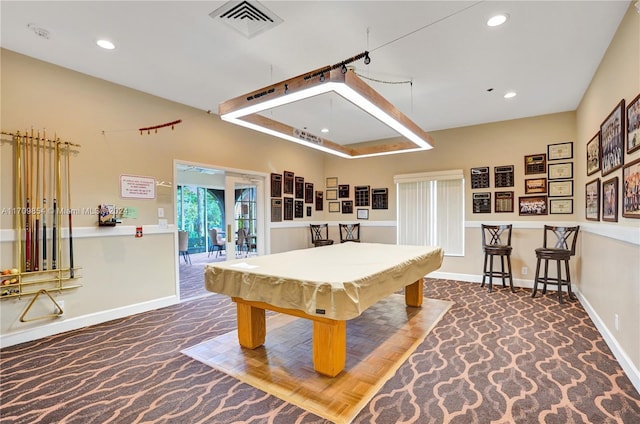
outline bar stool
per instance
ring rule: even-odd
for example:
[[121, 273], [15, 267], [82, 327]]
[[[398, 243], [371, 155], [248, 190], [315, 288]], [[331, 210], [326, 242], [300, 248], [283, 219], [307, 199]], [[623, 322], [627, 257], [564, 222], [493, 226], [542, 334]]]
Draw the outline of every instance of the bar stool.
[[331, 239], [328, 239], [328, 223], [322, 224], [310, 224], [311, 240], [314, 247], [317, 247], [331, 245], [335, 242]]
[[[536, 297], [538, 283], [543, 283], [542, 294], [546, 294], [547, 284], [552, 284], [557, 285], [558, 298], [559, 303], [563, 303], [562, 286], [566, 286], [569, 300], [577, 300], [573, 294], [571, 285], [569, 261], [571, 257], [575, 255], [575, 249], [579, 226], [569, 227], [561, 227], [544, 225], [543, 247], [535, 250], [537, 259], [536, 269], [532, 297]], [[548, 276], [549, 261], [556, 261], [557, 269], [556, 277], [552, 278]], [[547, 235], [551, 233], [555, 234], [556, 241], [553, 247], [548, 247], [552, 242]], [[544, 261], [544, 275], [539, 276], [541, 261]], [[565, 278], [563, 279], [561, 273], [561, 263], [565, 264]]]
[[[482, 224], [482, 244], [484, 255], [483, 277], [481, 287], [484, 287], [486, 278], [489, 277], [488, 292], [491, 293], [493, 288], [492, 277], [498, 277], [502, 279], [503, 287], [506, 287], [506, 279], [509, 279], [511, 292], [515, 292], [513, 284], [510, 256], [512, 251], [511, 240], [512, 225], [488, 225]], [[501, 270], [497, 271], [493, 269], [493, 262], [494, 256], [499, 256], [501, 264]], [[505, 271], [505, 260], [506, 258], [507, 267]], [[503, 238], [506, 242], [502, 242]], [[489, 261], [489, 266], [486, 265]]]

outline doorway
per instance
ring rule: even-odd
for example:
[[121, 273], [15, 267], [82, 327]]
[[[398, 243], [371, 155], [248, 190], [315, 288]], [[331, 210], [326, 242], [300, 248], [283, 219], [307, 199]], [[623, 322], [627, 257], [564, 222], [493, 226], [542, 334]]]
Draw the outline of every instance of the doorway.
[[264, 175], [247, 171], [232, 170], [206, 165], [181, 162], [175, 162], [175, 219], [177, 231], [188, 232], [188, 241], [187, 254], [176, 252], [178, 282], [177, 288], [181, 301], [197, 298], [211, 294], [204, 287], [204, 267], [208, 264], [238, 258], [266, 254], [268, 244], [266, 239], [268, 232], [265, 227]]

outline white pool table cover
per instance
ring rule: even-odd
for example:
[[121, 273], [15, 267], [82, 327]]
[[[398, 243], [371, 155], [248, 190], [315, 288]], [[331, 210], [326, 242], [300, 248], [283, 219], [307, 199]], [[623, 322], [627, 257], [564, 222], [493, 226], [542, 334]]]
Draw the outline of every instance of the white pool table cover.
[[443, 249], [433, 246], [415, 246], [349, 242], [314, 248], [310, 248], [209, 264], [204, 269], [205, 286], [209, 291], [247, 300], [263, 302], [283, 308], [299, 310], [313, 316], [321, 316], [337, 320], [347, 320], [355, 318], [373, 304], [425, 276], [440, 267], [443, 259]]

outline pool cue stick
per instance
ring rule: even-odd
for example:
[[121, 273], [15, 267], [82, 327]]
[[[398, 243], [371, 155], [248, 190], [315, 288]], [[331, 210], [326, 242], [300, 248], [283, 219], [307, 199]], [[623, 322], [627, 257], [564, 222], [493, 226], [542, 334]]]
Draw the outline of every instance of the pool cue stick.
[[42, 270], [47, 270], [47, 216], [48, 211], [47, 208], [47, 200], [46, 185], [47, 173], [46, 171], [47, 159], [46, 155], [47, 151], [47, 142], [46, 135], [43, 129], [43, 159], [42, 166], [43, 164], [42, 174], [43, 172], [42, 184], [43, 202], [42, 207], [43, 211], [42, 220]]
[[40, 131], [38, 131], [36, 140], [36, 153], [35, 182], [35, 215], [34, 217], [35, 223], [33, 239], [34, 248], [33, 263], [33, 271], [39, 271], [39, 254], [40, 256], [39, 246], [40, 213]]
[[[22, 206], [23, 187], [22, 184], [22, 163], [21, 152], [23, 139], [19, 131], [16, 133], [16, 141], [14, 155], [15, 153], [16, 191], [16, 206], [20, 212]], [[21, 214], [17, 213], [16, 218], [17, 237], [18, 241], [16, 244], [16, 257], [17, 265], [20, 269], [20, 271], [24, 271], [22, 260], [22, 243], [21, 236], [22, 218]]]
[[69, 246], [69, 266], [70, 278], [74, 278], [74, 263], [73, 248], [72, 225], [71, 193], [70, 178], [70, 156], [71, 152], [70, 147], [70, 143], [67, 142], [66, 175], [67, 183], [66, 181], [67, 197], [67, 206], [69, 209], [68, 218]]
[[35, 259], [34, 255], [35, 245], [35, 230], [34, 224], [35, 212], [34, 214], [35, 207], [34, 184], [34, 161], [35, 157], [34, 150], [34, 146], [35, 136], [33, 127], [31, 128], [30, 145], [30, 150], [29, 154], [30, 160], [30, 173], [29, 177], [30, 181], [30, 189], [29, 194], [31, 207], [29, 211], [30, 231], [30, 255], [31, 271], [34, 271]]
[[29, 137], [25, 136], [25, 169], [26, 191], [26, 199], [25, 222], [25, 271], [31, 271], [31, 254], [32, 246], [31, 248], [30, 209], [30, 171], [31, 173], [30, 164], [30, 149], [31, 143]]
[[53, 197], [53, 211], [52, 234], [52, 269], [57, 269], [57, 264], [58, 242], [57, 227], [58, 219], [57, 202], [59, 186], [60, 169], [59, 168], [59, 142], [57, 139], [52, 142], [55, 144], [55, 150], [52, 154], [52, 163], [53, 181], [54, 187], [52, 187]]

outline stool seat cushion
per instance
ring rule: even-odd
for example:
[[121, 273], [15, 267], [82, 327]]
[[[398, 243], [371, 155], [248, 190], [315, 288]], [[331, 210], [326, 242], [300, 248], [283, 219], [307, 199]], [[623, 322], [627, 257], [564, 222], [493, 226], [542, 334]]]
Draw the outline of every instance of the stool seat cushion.
[[571, 251], [567, 249], [549, 248], [538, 248], [534, 250], [537, 256], [544, 259], [557, 259], [564, 260], [564, 259], [568, 260], [571, 256]]
[[335, 242], [332, 240], [317, 240], [313, 242], [315, 246], [324, 246], [331, 245]]
[[506, 255], [510, 254], [512, 250], [512, 246], [502, 245], [490, 245], [486, 246], [485, 245], [484, 251], [489, 254], [498, 255]]

